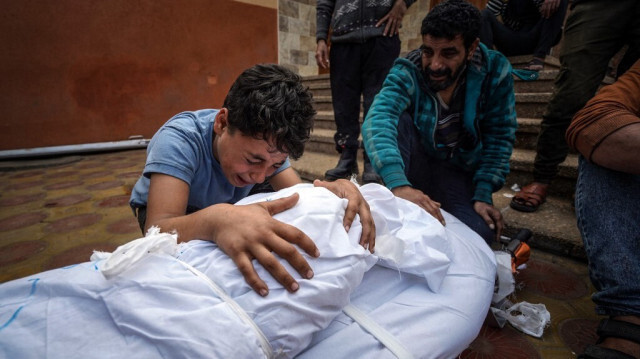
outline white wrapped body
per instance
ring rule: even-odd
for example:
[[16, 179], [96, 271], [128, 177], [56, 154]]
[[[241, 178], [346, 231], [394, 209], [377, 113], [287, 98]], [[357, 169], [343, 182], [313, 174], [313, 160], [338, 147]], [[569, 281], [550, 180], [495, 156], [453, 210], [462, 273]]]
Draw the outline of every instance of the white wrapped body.
[[480, 237], [446, 212], [446, 228], [414, 204], [395, 197], [383, 186], [367, 185], [359, 188], [371, 206], [377, 230], [376, 254], [372, 254], [358, 245], [361, 229], [357, 219], [348, 233], [341, 227], [346, 200], [338, 198], [325, 189], [303, 184], [275, 193], [250, 196], [237, 205], [279, 198], [298, 192], [301, 198], [294, 208], [274, 217], [299, 228], [315, 241], [321, 253], [319, 258], [306, 257], [316, 274], [312, 280], [302, 279], [287, 263], [283, 263], [301, 285], [296, 293], [288, 293], [259, 265], [254, 266], [271, 290], [265, 299], [251, 290], [231, 260], [213, 243], [197, 240], [175, 246], [175, 235], [156, 233], [129, 243], [110, 255], [94, 256], [95, 260], [45, 272], [0, 284], [0, 357], [41, 358], [105, 358], [140, 357], [191, 358], [196, 357], [225, 358], [296, 357], [313, 358], [394, 357], [393, 353], [341, 310], [353, 305], [389, 334], [415, 358], [444, 358], [456, 356], [476, 337], [489, 307], [495, 280], [495, 256]]

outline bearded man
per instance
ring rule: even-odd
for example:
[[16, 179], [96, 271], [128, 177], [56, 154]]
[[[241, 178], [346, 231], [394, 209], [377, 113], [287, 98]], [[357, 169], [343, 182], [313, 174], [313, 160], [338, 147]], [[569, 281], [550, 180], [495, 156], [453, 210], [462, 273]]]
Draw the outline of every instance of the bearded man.
[[478, 35], [481, 23], [481, 12], [467, 1], [449, 0], [435, 6], [423, 20], [421, 30], [423, 46], [396, 60], [368, 113], [362, 127], [364, 145], [374, 168], [394, 194], [417, 204], [445, 224], [440, 208], [454, 215], [483, 237], [488, 244], [499, 237], [504, 226], [501, 213], [493, 206], [492, 194], [503, 186], [507, 175], [517, 126], [511, 65], [503, 55], [479, 43]]

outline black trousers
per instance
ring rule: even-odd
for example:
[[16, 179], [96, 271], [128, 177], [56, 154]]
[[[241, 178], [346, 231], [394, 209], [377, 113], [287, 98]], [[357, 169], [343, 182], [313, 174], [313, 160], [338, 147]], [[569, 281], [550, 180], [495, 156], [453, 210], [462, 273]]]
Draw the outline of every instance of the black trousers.
[[573, 117], [594, 95], [602, 83], [609, 61], [626, 43], [629, 47], [618, 67], [619, 74], [629, 68], [640, 56], [640, 2], [636, 0], [590, 0], [576, 4], [566, 22], [563, 43], [560, 55], [561, 69], [555, 80], [555, 90], [544, 114], [538, 139], [536, 157], [534, 164], [534, 182], [551, 183], [558, 173], [558, 166], [566, 159], [569, 149], [565, 139], [565, 133]]
[[441, 203], [442, 208], [453, 215], [477, 233], [490, 245], [495, 239], [496, 232], [490, 228], [483, 219], [474, 209], [472, 199], [474, 195], [473, 177], [475, 172], [461, 170], [447, 162], [429, 156], [421, 143], [421, 135], [415, 125], [411, 116], [404, 111], [399, 120], [398, 129], [398, 144], [405, 167], [405, 174], [412, 187], [421, 191], [434, 200]]
[[400, 38], [396, 35], [392, 37], [380, 36], [370, 39], [364, 43], [332, 43], [330, 50], [330, 78], [334, 113], [337, 130], [334, 138], [338, 152], [342, 152], [342, 148], [358, 148], [359, 144], [361, 99], [362, 95], [364, 115], [365, 117], [375, 96], [380, 90], [388, 72], [400, 51]]
[[[566, 13], [568, 4], [568, 0], [561, 0], [559, 7], [551, 17], [547, 19], [540, 17], [537, 21], [526, 24], [519, 30], [513, 30], [497, 20], [495, 16], [487, 9], [482, 11], [482, 24], [479, 39], [489, 48], [495, 47], [506, 56], [513, 56], [533, 54], [536, 57], [544, 58], [549, 53], [550, 49], [560, 41], [562, 33], [562, 27]], [[530, 10], [537, 12], [537, 7]]]

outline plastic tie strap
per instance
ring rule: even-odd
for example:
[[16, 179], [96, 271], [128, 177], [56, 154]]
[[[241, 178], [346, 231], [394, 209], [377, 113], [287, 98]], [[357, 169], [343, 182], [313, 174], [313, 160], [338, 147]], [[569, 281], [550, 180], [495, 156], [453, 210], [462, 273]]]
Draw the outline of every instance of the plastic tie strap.
[[350, 317], [364, 329], [371, 334], [377, 339], [399, 359], [414, 359], [413, 355], [404, 347], [400, 341], [370, 318], [370, 317], [352, 304], [349, 304], [343, 308], [343, 312]]

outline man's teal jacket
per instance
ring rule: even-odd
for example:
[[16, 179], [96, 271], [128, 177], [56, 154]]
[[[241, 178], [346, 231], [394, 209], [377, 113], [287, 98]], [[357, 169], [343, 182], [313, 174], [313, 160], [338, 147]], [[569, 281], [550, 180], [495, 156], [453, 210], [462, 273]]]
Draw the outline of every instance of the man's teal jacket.
[[492, 204], [492, 194], [503, 186], [509, 170], [509, 160], [512, 153], [517, 125], [511, 65], [501, 53], [486, 48], [480, 43], [468, 65], [467, 72], [463, 121], [463, 133], [466, 145], [456, 148], [450, 156], [436, 149], [434, 138], [439, 104], [433, 93], [428, 89], [421, 72], [420, 58], [415, 56], [413, 62], [406, 58], [400, 58], [396, 60], [368, 113], [362, 127], [364, 146], [375, 169], [382, 177], [387, 187], [391, 189], [405, 185], [411, 185], [405, 176], [404, 165], [397, 143], [397, 125], [401, 114], [406, 111], [412, 116], [415, 125], [421, 134], [421, 142], [428, 155], [446, 160], [459, 168], [473, 173], [474, 196], [472, 200]]

